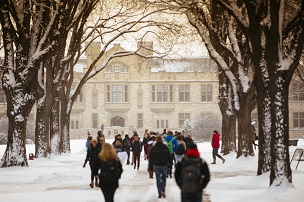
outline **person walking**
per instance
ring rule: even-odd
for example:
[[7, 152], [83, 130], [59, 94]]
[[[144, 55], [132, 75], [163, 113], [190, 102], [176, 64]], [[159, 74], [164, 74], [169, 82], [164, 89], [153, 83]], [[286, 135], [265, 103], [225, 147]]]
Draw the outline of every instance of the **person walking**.
[[122, 165], [119, 159], [115, 150], [111, 144], [107, 143], [105, 143], [101, 151], [98, 156], [99, 158], [99, 163], [100, 175], [99, 173], [100, 187], [102, 192], [104, 196], [105, 202], [113, 202], [114, 200], [114, 195], [116, 190], [119, 186], [119, 180], [123, 171]]
[[155, 145], [151, 148], [149, 156], [149, 165], [153, 165], [153, 169], [155, 173], [156, 178], [156, 182], [158, 193], [158, 198], [166, 198], [165, 190], [166, 186], [166, 178], [168, 170], [168, 165], [170, 157], [170, 153], [168, 148], [163, 142], [163, 140], [161, 136], [157, 136]]
[[168, 146], [170, 153], [170, 157], [168, 166], [168, 170], [167, 177], [173, 178], [172, 177], [172, 171], [173, 163], [175, 156], [174, 158], [174, 153], [177, 149], [178, 148], [178, 144], [177, 140], [173, 137], [173, 133], [172, 131], [168, 131], [167, 136], [166, 135], [165, 140]]
[[213, 162], [210, 164], [216, 164], [216, 157], [220, 158], [221, 159], [223, 163], [225, 163], [225, 159], [220, 155], [219, 156], [218, 151], [220, 147], [220, 133], [219, 135], [218, 131], [214, 130], [213, 133], [212, 141], [211, 143], [213, 150], [212, 155], [213, 153]]
[[182, 140], [182, 136], [181, 135], [178, 135], [177, 134], [176, 139], [178, 142], [178, 147], [175, 151], [174, 153], [175, 157], [176, 163], [181, 159], [186, 151], [187, 147], [186, 149], [186, 143]]
[[90, 144], [88, 148], [86, 158], [84, 163], [83, 166], [85, 168], [87, 162], [89, 161], [90, 168], [91, 170], [91, 183], [89, 184], [92, 189], [94, 186], [94, 178], [95, 180], [95, 186], [97, 187], [99, 186], [98, 179], [98, 174], [99, 166], [98, 155], [101, 150], [101, 144], [96, 142], [98, 141], [96, 139], [92, 139]]
[[134, 134], [134, 139], [131, 145], [131, 149], [133, 153], [132, 157], [133, 155], [134, 169], [135, 169], [137, 165], [137, 170], [139, 170], [140, 164], [140, 156], [142, 149], [142, 144], [137, 134]]
[[127, 134], [126, 134], [124, 139], [123, 140], [123, 145], [124, 149], [126, 152], [128, 156], [127, 158], [127, 162], [126, 165], [129, 165], [130, 163], [130, 151], [131, 147], [129, 135]]
[[177, 184], [181, 190], [181, 202], [201, 202], [202, 200], [203, 189], [205, 188], [210, 180], [210, 174], [208, 166], [206, 162], [200, 158], [199, 152], [195, 143], [188, 144], [188, 149], [184, 156], [181, 160], [177, 162], [175, 171], [174, 176]]

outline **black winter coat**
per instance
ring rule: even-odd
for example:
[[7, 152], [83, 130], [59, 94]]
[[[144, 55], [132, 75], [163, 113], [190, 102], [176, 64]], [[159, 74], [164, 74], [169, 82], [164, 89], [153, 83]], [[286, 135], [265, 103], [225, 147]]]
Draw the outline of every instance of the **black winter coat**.
[[156, 142], [156, 144], [151, 148], [149, 158], [149, 165], [167, 166], [169, 163], [170, 156], [170, 152], [167, 145], [166, 145], [161, 142]]
[[[210, 180], [210, 174], [209, 169], [207, 163], [203, 160], [201, 158], [201, 164], [200, 168], [201, 170], [201, 174], [203, 178], [200, 189], [204, 189], [206, 187]], [[183, 159], [177, 163], [174, 175], [176, 182], [177, 183], [180, 188], [181, 186], [181, 181], [180, 181], [182, 170], [183, 160], [184, 162], [185, 158], [181, 158]], [[195, 157], [187, 157], [190, 158], [197, 158]]]
[[89, 165], [94, 167], [98, 167], [99, 165], [98, 155], [101, 150], [101, 145], [102, 144], [98, 143], [97, 142], [96, 147], [93, 147], [91, 143], [88, 149], [85, 161], [85, 164], [88, 160], [89, 161]]

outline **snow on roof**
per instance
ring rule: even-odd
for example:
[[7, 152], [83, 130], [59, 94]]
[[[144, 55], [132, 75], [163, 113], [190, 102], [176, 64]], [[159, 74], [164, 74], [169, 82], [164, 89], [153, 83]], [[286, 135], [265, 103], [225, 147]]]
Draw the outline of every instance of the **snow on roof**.
[[209, 58], [177, 58], [173, 59], [150, 59], [148, 63], [148, 65], [151, 70], [151, 72], [158, 72], [162, 71], [169, 72], [217, 72], [217, 64]]

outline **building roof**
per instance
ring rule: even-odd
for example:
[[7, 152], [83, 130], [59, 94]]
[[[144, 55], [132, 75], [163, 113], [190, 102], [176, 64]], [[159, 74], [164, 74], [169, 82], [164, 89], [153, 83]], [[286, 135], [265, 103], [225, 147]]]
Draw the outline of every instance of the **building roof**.
[[218, 71], [217, 65], [214, 61], [209, 58], [185, 58], [165, 59], [155, 59], [155, 58], [149, 60], [148, 65], [152, 72], [158, 72], [162, 71], [169, 72], [207, 72], [209, 73]]

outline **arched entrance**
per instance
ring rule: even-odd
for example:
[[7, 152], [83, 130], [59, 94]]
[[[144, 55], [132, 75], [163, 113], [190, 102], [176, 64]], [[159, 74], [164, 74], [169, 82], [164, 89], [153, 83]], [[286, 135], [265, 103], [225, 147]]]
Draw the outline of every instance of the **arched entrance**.
[[117, 116], [111, 119], [111, 126], [116, 126], [125, 127], [125, 119], [121, 118], [123, 117]]

